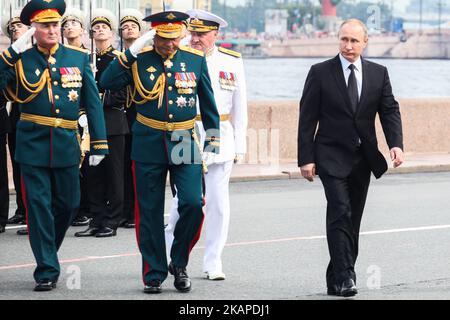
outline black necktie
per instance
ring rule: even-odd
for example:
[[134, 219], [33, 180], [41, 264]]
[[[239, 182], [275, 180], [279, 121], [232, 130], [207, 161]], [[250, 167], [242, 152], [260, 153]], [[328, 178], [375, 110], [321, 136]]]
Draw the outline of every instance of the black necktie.
[[359, 100], [359, 97], [357, 83], [355, 73], [355, 65], [351, 64], [348, 68], [352, 71], [351, 72], [348, 81], [348, 92], [352, 109], [356, 114], [356, 112]]

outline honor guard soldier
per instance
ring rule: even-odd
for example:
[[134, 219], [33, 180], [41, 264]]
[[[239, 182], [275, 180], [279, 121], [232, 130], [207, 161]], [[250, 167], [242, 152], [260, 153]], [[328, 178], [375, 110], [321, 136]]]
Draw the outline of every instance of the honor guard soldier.
[[[132, 137], [131, 132], [125, 136], [125, 152], [124, 175], [124, 187], [125, 191], [124, 196], [124, 206], [122, 218], [120, 225], [125, 228], [135, 228], [134, 207], [134, 202], [135, 193], [132, 175], [131, 146], [132, 146]], [[124, 48], [127, 49], [139, 38], [145, 29], [145, 24], [143, 20], [144, 16], [140, 11], [131, 8], [129, 9], [125, 9], [121, 12], [120, 27], [121, 32], [120, 33], [124, 44]], [[129, 128], [131, 128], [136, 118], [136, 109], [135, 104], [131, 102], [127, 104], [126, 111], [126, 115], [128, 122]]]
[[[89, 158], [85, 156], [89, 151], [89, 139], [90, 139], [86, 114], [85, 109], [81, 106], [79, 117], [79, 131], [82, 138], [81, 146], [82, 160], [80, 170], [80, 206], [77, 214], [72, 222], [71, 226], [87, 226], [90, 220], [89, 217], [90, 215], [88, 193], [88, 186]], [[73, 46], [77, 48], [84, 49], [86, 53], [90, 52], [83, 46], [83, 35], [85, 31], [85, 21], [83, 12], [76, 8], [67, 8], [62, 20], [61, 24], [63, 36], [66, 40], [68, 45]]]
[[112, 45], [113, 33], [117, 28], [117, 19], [113, 13], [105, 9], [95, 9], [92, 14], [91, 26], [96, 48], [95, 68], [96, 72], [95, 77], [103, 104], [109, 152], [104, 161], [98, 166], [90, 169], [89, 176], [89, 199], [92, 218], [88, 229], [74, 235], [78, 237], [85, 237], [94, 236], [99, 238], [115, 236], [123, 211], [124, 187], [123, 181], [124, 177], [124, 158], [125, 136], [129, 131], [124, 109], [126, 102], [126, 89], [112, 91], [102, 88], [99, 84], [99, 80], [104, 71], [119, 53]]
[[[89, 57], [85, 52], [60, 45], [60, 21], [66, 7], [64, 0], [30, 0], [22, 11], [20, 19], [23, 23], [32, 27], [6, 50], [0, 54], [0, 89], [12, 100], [19, 103], [21, 113], [17, 128], [17, 142], [15, 159], [21, 164], [23, 196], [26, 209], [30, 244], [37, 263], [34, 273], [36, 291], [48, 291], [55, 288], [60, 274], [60, 267], [57, 254], [80, 200], [79, 187], [79, 175], [80, 151], [77, 121], [80, 105], [84, 106], [87, 111], [91, 137], [91, 165], [98, 165], [108, 151], [103, 114], [98, 92], [89, 62]], [[28, 50], [26, 44], [34, 34], [36, 44]]]
[[[104, 73], [101, 79], [101, 86], [115, 91], [127, 85], [130, 98], [136, 105], [137, 117], [132, 129], [133, 135], [132, 155], [137, 197], [136, 220], [136, 230], [138, 243], [143, 259], [143, 279], [146, 293], [161, 293], [161, 282], [166, 279], [168, 271], [175, 276], [174, 286], [183, 293], [191, 290], [191, 282], [186, 271], [190, 252], [199, 238], [203, 220], [202, 175], [202, 164], [200, 151], [194, 131], [196, 113], [196, 103], [198, 97], [203, 121], [207, 134], [204, 153], [205, 158], [218, 151], [220, 139], [219, 134], [220, 120], [214, 98], [205, 57], [201, 51], [179, 46], [185, 32], [185, 20], [190, 16], [176, 11], [166, 11], [149, 16], [143, 21], [150, 21], [154, 29], [141, 37], [126, 51], [115, 60]], [[166, 180], [168, 170], [178, 189], [180, 219], [174, 231], [174, 240], [171, 252], [171, 261], [168, 267], [165, 247], [164, 226], [164, 203]], [[154, 47], [142, 49], [154, 35]]]
[[[208, 173], [205, 177], [206, 190], [205, 227], [203, 233], [205, 241], [205, 250], [203, 262], [203, 270], [209, 280], [225, 280], [225, 275], [222, 270], [221, 255], [227, 239], [230, 215], [229, 184], [234, 159], [243, 159], [246, 150], [247, 112], [247, 102], [246, 85], [243, 61], [239, 53], [215, 46], [220, 29], [227, 27], [227, 22], [218, 16], [203, 10], [191, 10], [186, 13], [190, 15], [188, 26], [190, 34], [190, 46], [205, 53], [217, 105], [221, 120], [220, 125], [221, 138], [220, 145], [220, 153], [211, 159], [212, 163], [208, 164]], [[169, 251], [173, 241], [173, 233], [179, 219], [178, 210], [178, 198], [174, 197], [168, 224], [165, 230], [167, 247]], [[202, 141], [205, 136], [205, 132], [202, 123], [198, 120], [197, 124]], [[201, 120], [200, 114], [197, 119]]]
[[[10, 131], [7, 138], [12, 166], [14, 186], [16, 193], [16, 202], [17, 208], [13, 217], [8, 219], [7, 224], [26, 224], [26, 217], [25, 209], [22, 198], [20, 164], [14, 160], [16, 145], [16, 129], [20, 116], [19, 106], [18, 103], [14, 103], [9, 102], [5, 105], [9, 113]], [[25, 33], [29, 28], [20, 21], [20, 15], [21, 11], [18, 10], [13, 12], [11, 16], [9, 14], [1, 19], [1, 26], [3, 34], [9, 37], [12, 43]], [[27, 235], [28, 233], [26, 227], [17, 231], [18, 235]], [[27, 45], [31, 48], [31, 40]]]

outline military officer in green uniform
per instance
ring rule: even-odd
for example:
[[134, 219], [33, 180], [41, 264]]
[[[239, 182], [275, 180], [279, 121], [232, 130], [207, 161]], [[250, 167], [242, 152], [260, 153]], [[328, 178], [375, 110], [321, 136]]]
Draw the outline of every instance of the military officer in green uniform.
[[[36, 291], [48, 291], [54, 289], [61, 271], [57, 254], [72, 218], [79, 205], [80, 198], [79, 177], [80, 149], [77, 122], [80, 105], [84, 106], [87, 112], [91, 137], [91, 149], [90, 164], [94, 166], [101, 162], [108, 150], [102, 106], [89, 61], [88, 54], [77, 49], [64, 46], [59, 44], [61, 28], [60, 21], [66, 7], [64, 0], [32, 0], [22, 9], [21, 18], [22, 23], [33, 27], [6, 50], [0, 54], [0, 87], [9, 99], [19, 103], [21, 114], [17, 127], [17, 135], [16, 160], [21, 164], [23, 197], [26, 209], [30, 243], [37, 265], [34, 274]], [[37, 44], [27, 50], [26, 42], [34, 35]]]
[[[168, 271], [175, 276], [174, 284], [177, 290], [184, 292], [191, 290], [191, 283], [186, 271], [190, 252], [199, 238], [203, 220], [202, 177], [202, 161], [199, 146], [195, 141], [194, 124], [196, 116], [196, 102], [198, 97], [202, 118], [207, 134], [203, 156], [208, 157], [218, 152], [220, 119], [215, 102], [205, 57], [203, 53], [197, 50], [179, 46], [186, 29], [185, 21], [189, 16], [180, 12], [169, 11], [151, 15], [143, 20], [151, 22], [153, 29], [135, 41], [133, 45], [113, 61], [100, 79], [101, 87], [113, 90], [117, 90], [127, 86], [130, 99], [136, 104], [137, 116], [133, 126], [132, 159], [134, 163], [134, 180], [136, 185], [137, 205], [135, 210], [137, 239], [143, 260], [143, 269], [144, 293], [161, 293], [161, 282], [166, 279]], [[165, 250], [164, 227], [164, 202], [166, 179], [168, 170], [177, 188], [180, 201], [179, 209], [180, 217], [174, 231], [174, 240], [171, 252], [171, 261], [168, 266]], [[154, 35], [154, 47], [144, 47]]]

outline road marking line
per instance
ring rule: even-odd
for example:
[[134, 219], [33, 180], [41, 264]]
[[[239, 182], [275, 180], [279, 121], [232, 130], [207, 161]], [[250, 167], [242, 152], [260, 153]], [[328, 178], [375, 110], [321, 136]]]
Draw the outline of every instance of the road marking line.
[[[326, 239], [326, 235], [320, 236], [296, 237], [266, 240], [249, 241], [245, 242], [230, 243], [225, 245], [227, 247], [234, 247], [252, 245], [295, 241], [314, 240]], [[438, 225], [436, 226], [432, 226], [409, 228], [395, 229], [361, 232], [360, 236], [371, 235], [375, 235], [397, 233], [401, 233], [419, 231], [450, 229], [450, 225]], [[79, 258], [69, 259], [60, 261], [60, 264], [66, 264], [70, 263], [91, 261], [109, 259], [140, 256], [139, 251], [134, 253], [129, 253], [105, 256], [90, 256]], [[34, 267], [37, 265], [33, 263], [30, 264], [0, 266], [0, 271]], [[204, 249], [205, 247], [196, 246], [194, 250]]]

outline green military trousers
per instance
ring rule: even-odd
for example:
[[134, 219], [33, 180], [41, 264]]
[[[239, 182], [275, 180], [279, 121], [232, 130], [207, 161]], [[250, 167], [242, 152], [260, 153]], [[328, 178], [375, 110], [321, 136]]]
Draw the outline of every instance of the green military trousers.
[[34, 275], [36, 282], [43, 280], [57, 281], [60, 274], [60, 268], [57, 253], [63, 241], [66, 232], [79, 205], [80, 199], [79, 172], [78, 166], [63, 168], [53, 168], [32, 166], [21, 164], [23, 198], [27, 214], [27, 222], [31, 247], [37, 263]]
[[164, 223], [164, 208], [167, 172], [169, 171], [176, 187], [179, 200], [179, 219], [174, 230], [174, 239], [170, 255], [172, 263], [175, 267], [187, 267], [190, 252], [199, 239], [204, 216], [202, 209], [203, 205], [202, 188], [202, 166], [198, 164], [187, 164], [175, 165], [142, 163], [133, 161], [133, 172], [136, 194], [135, 216], [137, 241], [143, 260], [143, 280], [145, 285], [152, 280], [158, 280], [162, 282], [167, 278], [168, 266], [165, 244]]

